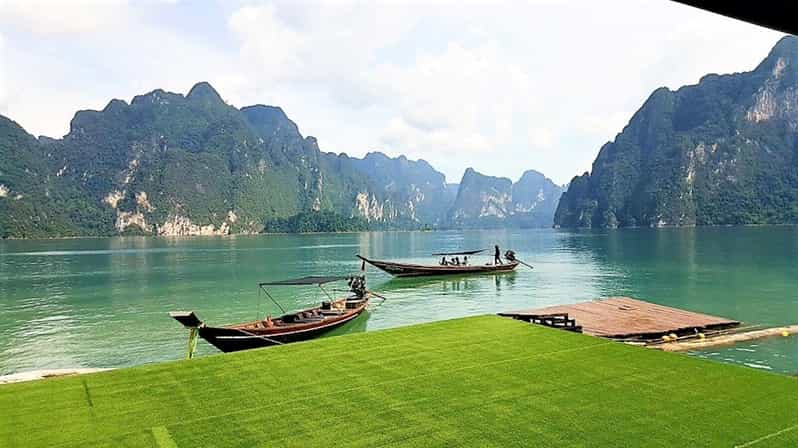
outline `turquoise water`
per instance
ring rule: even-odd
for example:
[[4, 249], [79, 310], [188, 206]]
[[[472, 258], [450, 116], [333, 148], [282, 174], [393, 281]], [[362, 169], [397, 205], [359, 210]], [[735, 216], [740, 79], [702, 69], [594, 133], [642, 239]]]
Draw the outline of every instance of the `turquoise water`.
[[[740, 227], [736, 228], [652, 229], [582, 232], [539, 230], [411, 232], [175, 238], [130, 237], [103, 239], [0, 241], [0, 374], [43, 368], [116, 367], [180, 358], [184, 355], [186, 331], [166, 314], [171, 310], [193, 310], [211, 324], [232, 323], [278, 312], [258, 293], [257, 282], [315, 274], [348, 274], [361, 268], [354, 255], [434, 263], [427, 254], [448, 249], [493, 247], [513, 248], [520, 258], [536, 266], [534, 270], [520, 268], [515, 273], [457, 278], [394, 279], [372, 268], [367, 269], [370, 288], [390, 298], [341, 332], [366, 331], [450, 318], [624, 295], [741, 320], [747, 325], [777, 325], [798, 323], [798, 227]], [[693, 355], [787, 373], [798, 373], [798, 336], [760, 341]], [[313, 304], [324, 298], [318, 288], [282, 288], [269, 289], [289, 309]], [[215, 353], [215, 349], [200, 341], [199, 355]], [[488, 258], [475, 256], [475, 263]]]

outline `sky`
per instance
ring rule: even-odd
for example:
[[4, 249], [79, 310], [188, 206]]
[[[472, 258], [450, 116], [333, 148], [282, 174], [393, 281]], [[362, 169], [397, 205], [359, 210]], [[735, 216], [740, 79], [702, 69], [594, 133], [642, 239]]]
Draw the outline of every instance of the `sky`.
[[60, 137], [69, 131], [69, 123], [76, 110], [101, 109], [113, 98], [127, 100], [158, 88], [184, 94], [198, 81], [208, 81], [234, 107], [263, 103], [282, 107], [304, 135], [316, 136], [322, 150], [360, 157], [371, 150], [428, 161], [452, 182], [458, 182], [467, 166], [485, 174], [518, 179], [526, 169], [537, 169], [561, 185], [589, 169], [602, 144], [612, 140], [655, 88], [696, 84], [703, 75], [753, 70], [783, 34], [665, 0], [400, 1], [294, 0], [283, 1], [161, 0], [0, 0], [0, 113], [20, 123], [30, 134]]

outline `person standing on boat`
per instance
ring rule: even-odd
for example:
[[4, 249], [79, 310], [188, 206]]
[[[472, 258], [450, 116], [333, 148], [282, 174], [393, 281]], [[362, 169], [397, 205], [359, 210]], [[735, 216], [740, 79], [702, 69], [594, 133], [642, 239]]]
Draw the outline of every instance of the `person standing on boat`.
[[501, 254], [500, 249], [498, 245], [495, 245], [494, 260], [494, 264], [503, 264], [502, 260], [501, 259]]

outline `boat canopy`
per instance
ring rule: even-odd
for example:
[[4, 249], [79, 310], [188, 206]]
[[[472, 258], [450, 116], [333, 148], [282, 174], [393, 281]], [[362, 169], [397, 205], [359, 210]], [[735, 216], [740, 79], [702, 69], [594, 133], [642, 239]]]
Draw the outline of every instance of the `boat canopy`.
[[294, 285], [319, 285], [337, 281], [345, 280], [349, 278], [349, 276], [308, 276], [300, 278], [283, 280], [279, 281], [261, 282], [258, 286], [265, 286], [269, 285], [274, 286], [285, 285], [283, 286]]
[[472, 255], [483, 252], [487, 249], [480, 249], [478, 250], [463, 251], [455, 252], [448, 252], [434, 253], [431, 255], [436, 256], [443, 256], [464, 255]]

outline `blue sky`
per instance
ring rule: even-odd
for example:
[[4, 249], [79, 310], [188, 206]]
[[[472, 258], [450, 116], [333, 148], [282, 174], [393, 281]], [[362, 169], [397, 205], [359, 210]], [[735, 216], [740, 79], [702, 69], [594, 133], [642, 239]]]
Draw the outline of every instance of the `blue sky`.
[[662, 85], [673, 89], [697, 82], [703, 74], [752, 70], [782, 34], [664, 0], [553, 1], [541, 0], [503, 2], [433, 1], [250, 1], [0, 0], [0, 114], [9, 116], [35, 135], [62, 136], [77, 109], [101, 109], [112, 98], [126, 99], [159, 88], [185, 94], [197, 81], [209, 81], [231, 105], [238, 107], [259, 103], [281, 106], [306, 135], [317, 136], [321, 149], [358, 156], [373, 150], [427, 160], [456, 183], [469, 165], [486, 174], [518, 178], [525, 169], [537, 169], [561, 184], [587, 170], [602, 144], [612, 139], [651, 92]]

